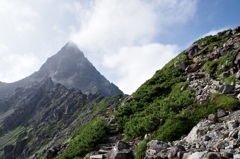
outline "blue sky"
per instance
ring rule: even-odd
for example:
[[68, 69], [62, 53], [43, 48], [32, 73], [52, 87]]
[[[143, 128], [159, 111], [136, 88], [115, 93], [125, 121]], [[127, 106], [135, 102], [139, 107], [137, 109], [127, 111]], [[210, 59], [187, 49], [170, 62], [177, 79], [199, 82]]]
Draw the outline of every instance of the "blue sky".
[[70, 40], [76, 43], [85, 55], [102, 74], [126, 93], [130, 94], [136, 90], [139, 86], [153, 75], [155, 71], [163, 67], [166, 63], [192, 44], [196, 40], [204, 36], [216, 33], [223, 30], [240, 26], [240, 0], [130, 0], [90, 0], [86, 1], [78, 0], [0, 0], [0, 64], [0, 81], [7, 82], [12, 82], [23, 78], [38, 70], [47, 58], [55, 54]]

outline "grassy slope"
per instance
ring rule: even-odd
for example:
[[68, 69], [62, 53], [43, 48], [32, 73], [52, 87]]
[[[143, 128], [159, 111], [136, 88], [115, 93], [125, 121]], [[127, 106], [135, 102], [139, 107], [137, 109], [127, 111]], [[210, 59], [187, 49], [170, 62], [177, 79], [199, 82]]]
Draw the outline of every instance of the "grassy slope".
[[[205, 102], [201, 104], [193, 104], [194, 96], [194, 91], [190, 89], [187, 89], [187, 83], [185, 83], [185, 72], [178, 68], [174, 67], [174, 61], [181, 61], [188, 64], [192, 64], [192, 61], [179, 58], [187, 54], [184, 51], [166, 65], [162, 69], [157, 71], [155, 75], [141, 86], [137, 90], [133, 95], [133, 100], [121, 107], [115, 114], [118, 126], [118, 130], [124, 132], [126, 136], [125, 139], [142, 138], [144, 134], [151, 132], [155, 132], [155, 133], [143, 141], [136, 149], [137, 154], [136, 158], [144, 158], [146, 147], [146, 143], [152, 139], [156, 139], [164, 141], [172, 141], [180, 138], [182, 134], [187, 134], [191, 129], [195, 125], [202, 119], [212, 113], [216, 113], [217, 109], [234, 109], [239, 107], [239, 101], [230, 96], [218, 94], [212, 94], [211, 100]], [[209, 72], [219, 71], [218, 74], [220, 76], [222, 72], [227, 70], [212, 70], [216, 66], [224, 63], [228, 60], [235, 56], [235, 52], [229, 52], [222, 58], [220, 60], [207, 62], [203, 67]], [[212, 46], [223, 43], [229, 38], [225, 36], [218, 38], [214, 36], [208, 36], [195, 42], [196, 43], [208, 42], [209, 44], [202, 50], [205, 50]], [[159, 127], [160, 119], [164, 119], [165, 123], [163, 126]], [[77, 138], [82, 138], [83, 134], [79, 133]], [[199, 55], [204, 57], [203, 52], [199, 52]], [[82, 140], [77, 142], [81, 145]], [[232, 66], [230, 64], [227, 68]], [[106, 130], [100, 130], [104, 132]], [[61, 158], [67, 158], [66, 156]], [[71, 142], [77, 141], [75, 140]]]
[[[181, 89], [187, 87], [187, 85], [184, 78], [185, 72], [179, 69], [174, 67], [174, 61], [181, 61], [180, 57], [185, 55], [187, 53], [183, 52], [172, 60], [164, 67], [160, 70], [150, 79], [143, 84], [133, 95], [133, 100], [120, 109], [116, 114], [117, 121], [119, 130], [124, 132], [128, 136], [127, 139], [131, 139], [141, 137], [146, 133], [156, 131], [152, 136], [145, 140], [136, 148], [137, 154], [136, 158], [143, 158], [146, 147], [146, 143], [152, 139], [156, 139], [164, 141], [172, 141], [180, 138], [182, 134], [187, 134], [191, 129], [195, 125], [202, 119], [212, 113], [216, 113], [217, 109], [233, 109], [239, 107], [239, 101], [230, 96], [217, 94], [213, 94], [211, 99], [202, 104], [193, 104], [194, 92], [190, 89]], [[229, 63], [228, 69], [232, 59], [235, 55], [234, 51], [228, 53], [221, 59], [214, 61], [210, 61], [203, 66], [206, 67], [206, 71], [213, 73], [215, 71], [220, 71], [216, 73], [219, 75], [225, 70], [212, 69], [219, 65], [225, 63]], [[206, 47], [217, 45], [222, 43], [228, 39], [225, 35], [221, 38], [217, 38], [214, 36], [208, 36], [195, 42], [196, 43], [208, 42], [209, 43]], [[166, 121], [164, 125], [158, 128], [160, 118]], [[190, 63], [193, 61], [183, 61], [181, 62]]]

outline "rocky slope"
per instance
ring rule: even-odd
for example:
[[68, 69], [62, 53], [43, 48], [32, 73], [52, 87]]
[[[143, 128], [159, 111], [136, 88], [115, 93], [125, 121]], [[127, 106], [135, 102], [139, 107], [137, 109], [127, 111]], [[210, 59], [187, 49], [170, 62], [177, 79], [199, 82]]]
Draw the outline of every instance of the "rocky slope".
[[79, 49], [76, 44], [72, 42], [68, 42], [57, 54], [47, 59], [46, 63], [41, 66], [40, 70], [25, 78], [19, 81], [12, 83], [0, 83], [0, 98], [6, 97], [6, 96], [14, 91], [18, 87], [24, 87], [37, 81], [40, 81], [47, 77], [51, 77], [54, 83], [60, 83], [64, 85], [69, 89], [72, 88], [76, 88], [80, 89], [84, 93], [99, 93], [104, 96], [110, 96], [120, 94], [124, 94], [118, 87], [111, 83], [102, 75], [98, 72], [94, 66], [93, 66]]
[[[240, 136], [239, 105], [240, 91], [239, 73], [240, 41], [240, 26], [234, 29], [221, 32], [214, 36], [210, 36], [200, 39], [174, 59], [167, 64], [164, 68], [156, 72], [154, 76], [143, 84], [133, 95], [128, 97], [119, 107], [120, 109], [115, 113], [117, 130], [124, 133], [123, 139], [129, 142], [119, 142], [117, 139], [114, 146], [109, 150], [105, 156], [109, 159], [139, 158], [154, 159], [213, 159], [211, 158], [221, 159], [240, 158]], [[100, 148], [94, 155], [86, 158], [104, 158]]]
[[74, 88], [69, 90], [64, 86], [60, 84], [55, 85], [51, 78], [47, 78], [25, 88], [20, 88], [16, 89], [15, 93], [7, 98], [1, 100], [1, 104], [5, 105], [7, 102], [8, 107], [3, 114], [0, 115], [1, 121], [0, 136], [1, 136], [0, 140], [1, 146], [4, 151], [3, 155], [5, 159], [22, 158], [27, 158], [34, 154], [34, 159], [47, 154], [45, 154], [48, 147], [52, 147], [54, 145], [62, 144], [76, 129], [80, 125], [82, 125], [90, 121], [102, 113], [113, 104], [117, 102], [123, 96], [109, 97], [104, 97], [98, 94], [84, 94], [79, 90]]

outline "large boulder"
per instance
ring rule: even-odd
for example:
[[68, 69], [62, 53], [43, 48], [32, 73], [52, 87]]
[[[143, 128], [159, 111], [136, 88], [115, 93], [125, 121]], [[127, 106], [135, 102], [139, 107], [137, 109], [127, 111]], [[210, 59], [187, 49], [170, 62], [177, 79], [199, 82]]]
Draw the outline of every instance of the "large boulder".
[[227, 94], [232, 92], [234, 88], [234, 86], [226, 83], [224, 83], [220, 89], [219, 91], [223, 94]]
[[203, 126], [201, 125], [203, 124], [198, 123], [200, 124], [198, 124], [194, 127], [192, 129], [188, 135], [189, 136], [186, 136], [185, 140], [189, 143], [193, 143], [193, 142], [198, 140], [201, 136], [205, 135], [207, 131], [207, 128]]
[[133, 159], [133, 152], [130, 148], [130, 145], [127, 143], [122, 141], [118, 141], [111, 151], [107, 154], [106, 159]]
[[156, 140], [151, 140], [151, 141], [147, 143], [147, 147], [150, 149], [152, 149], [156, 151], [157, 153], [161, 151], [162, 150], [164, 150], [168, 148], [170, 146], [168, 144], [162, 141]]
[[233, 34], [240, 33], [240, 26], [236, 26], [238, 27], [235, 27], [232, 31]]
[[162, 141], [156, 140], [151, 140], [151, 141], [147, 143], [146, 158], [157, 158], [155, 157], [165, 158], [167, 157], [169, 152], [168, 151], [168, 147], [171, 147], [168, 144]]
[[178, 145], [173, 147], [172, 147], [168, 155], [168, 158], [171, 159], [178, 158], [182, 158], [183, 155], [186, 151], [184, 147], [180, 145]]
[[199, 51], [200, 51], [200, 47], [201, 48], [199, 44], [194, 44], [190, 46], [186, 51], [188, 55], [189, 60], [190, 59], [193, 59], [194, 55]]

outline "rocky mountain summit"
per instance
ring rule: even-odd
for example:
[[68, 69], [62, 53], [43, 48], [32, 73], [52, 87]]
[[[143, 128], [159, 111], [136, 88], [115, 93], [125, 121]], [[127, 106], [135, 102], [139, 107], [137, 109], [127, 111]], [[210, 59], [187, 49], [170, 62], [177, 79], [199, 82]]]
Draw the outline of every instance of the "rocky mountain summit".
[[37, 81], [41, 81], [45, 78], [50, 77], [55, 84], [60, 83], [69, 89], [74, 88], [81, 89], [82, 92], [87, 94], [92, 93], [99, 93], [104, 96], [110, 96], [120, 94], [124, 94], [118, 87], [111, 83], [102, 75], [98, 72], [94, 66], [93, 66], [79, 49], [76, 44], [72, 42], [68, 42], [58, 53], [47, 59], [47, 60], [41, 67], [38, 71], [27, 77], [23, 79], [13, 83], [0, 83], [0, 98], [6, 97], [7, 95], [12, 93], [18, 87], [24, 87], [29, 85]]

